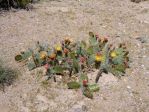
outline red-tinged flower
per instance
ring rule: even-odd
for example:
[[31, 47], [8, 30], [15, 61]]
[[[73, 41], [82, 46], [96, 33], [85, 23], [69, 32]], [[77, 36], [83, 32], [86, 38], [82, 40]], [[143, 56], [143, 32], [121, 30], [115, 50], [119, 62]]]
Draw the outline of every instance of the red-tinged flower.
[[95, 35], [97, 41], [99, 39], [99, 35]]
[[83, 80], [83, 86], [87, 86], [88, 82], [87, 80]]
[[64, 54], [68, 54], [69, 50], [66, 48], [64, 48]]
[[49, 64], [45, 64], [44, 66], [46, 70], [49, 68]]
[[86, 60], [86, 58], [81, 56], [80, 58], [80, 62], [84, 63]]

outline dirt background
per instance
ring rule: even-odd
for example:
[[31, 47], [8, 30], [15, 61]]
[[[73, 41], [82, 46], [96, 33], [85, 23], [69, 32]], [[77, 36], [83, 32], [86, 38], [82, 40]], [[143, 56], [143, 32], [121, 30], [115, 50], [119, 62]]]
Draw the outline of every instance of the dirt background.
[[[12, 85], [6, 88], [6, 92], [4, 93], [0, 90], [0, 112], [149, 112], [149, 1], [142, 2], [138, 4], [130, 2], [130, 0], [49, 0], [45, 0], [33, 5], [33, 9], [29, 11], [23, 10], [17, 10], [13, 9], [8, 12], [0, 12], [0, 57], [4, 63], [4, 65], [20, 71], [18, 79]], [[102, 36], [108, 36], [111, 42], [112, 42], [116, 45], [120, 42], [126, 42], [128, 48], [130, 52], [131, 62], [131, 68], [127, 70], [125, 76], [120, 80], [110, 74], [104, 74], [99, 81], [100, 91], [94, 94], [94, 99], [91, 100], [83, 96], [80, 91], [68, 90], [65, 84], [60, 80], [55, 84], [52, 79], [48, 83], [43, 83], [45, 79], [44, 72], [45, 74], [44, 68], [39, 68], [33, 71], [29, 72], [26, 67], [23, 67], [14, 61], [14, 56], [21, 51], [30, 47], [33, 47], [36, 41], [47, 42], [52, 45], [59, 41], [64, 37], [69, 36], [77, 40], [88, 40], [88, 31], [92, 31]], [[96, 71], [89, 74], [91, 83], [94, 81]]]

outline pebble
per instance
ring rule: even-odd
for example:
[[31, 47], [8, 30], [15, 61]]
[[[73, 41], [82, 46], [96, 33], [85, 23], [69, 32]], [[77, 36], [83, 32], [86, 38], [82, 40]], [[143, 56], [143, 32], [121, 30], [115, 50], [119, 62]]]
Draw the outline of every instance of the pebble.
[[131, 89], [131, 87], [129, 86], [127, 86], [127, 89]]

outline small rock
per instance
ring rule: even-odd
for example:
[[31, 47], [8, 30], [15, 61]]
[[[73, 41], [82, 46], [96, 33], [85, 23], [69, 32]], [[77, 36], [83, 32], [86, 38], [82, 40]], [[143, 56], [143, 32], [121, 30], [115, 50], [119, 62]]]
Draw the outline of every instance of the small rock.
[[127, 89], [131, 89], [131, 87], [129, 86], [127, 86]]

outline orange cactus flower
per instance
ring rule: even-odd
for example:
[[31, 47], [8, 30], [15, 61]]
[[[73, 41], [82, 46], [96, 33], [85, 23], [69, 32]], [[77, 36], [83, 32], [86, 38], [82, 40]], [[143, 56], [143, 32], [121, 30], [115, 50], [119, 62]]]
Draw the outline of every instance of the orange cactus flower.
[[54, 59], [56, 58], [56, 54], [54, 53], [53, 53], [48, 57], [53, 60]]
[[47, 56], [47, 52], [45, 51], [41, 51], [40, 54], [40, 59], [45, 59]]

